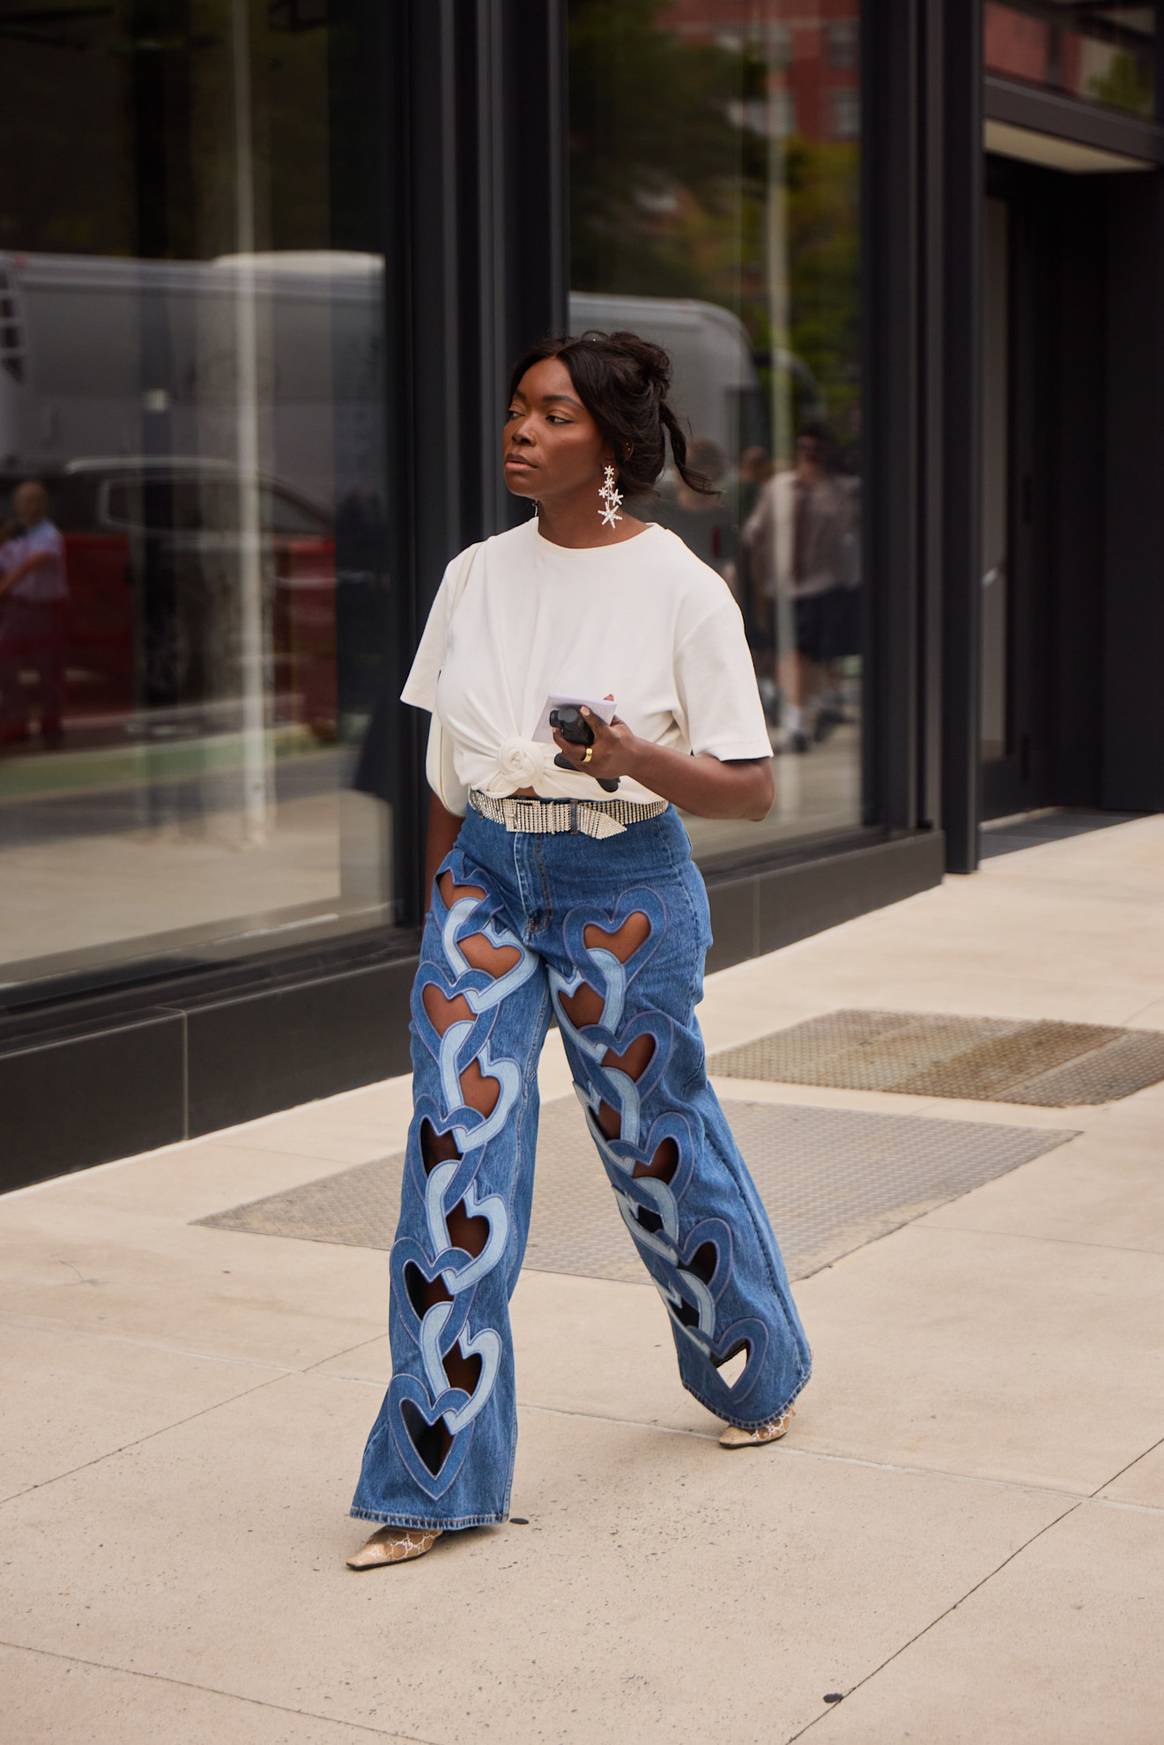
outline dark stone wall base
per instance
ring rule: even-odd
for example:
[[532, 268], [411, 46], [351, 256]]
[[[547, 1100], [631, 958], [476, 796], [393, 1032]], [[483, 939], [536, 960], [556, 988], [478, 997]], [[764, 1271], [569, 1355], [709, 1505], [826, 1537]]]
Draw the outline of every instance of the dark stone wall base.
[[945, 844], [941, 831], [926, 831], [820, 858], [765, 870], [746, 877], [708, 882], [714, 941], [705, 966], [709, 974], [788, 944], [941, 883], [944, 870]]

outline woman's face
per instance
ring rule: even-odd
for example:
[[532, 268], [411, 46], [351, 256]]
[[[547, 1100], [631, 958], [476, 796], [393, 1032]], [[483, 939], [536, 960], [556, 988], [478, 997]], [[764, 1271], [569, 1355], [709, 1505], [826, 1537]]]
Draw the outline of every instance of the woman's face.
[[556, 357], [538, 361], [523, 375], [507, 410], [502, 436], [504, 478], [511, 493], [543, 502], [598, 488], [610, 453], [594, 420], [580, 400], [567, 367]]

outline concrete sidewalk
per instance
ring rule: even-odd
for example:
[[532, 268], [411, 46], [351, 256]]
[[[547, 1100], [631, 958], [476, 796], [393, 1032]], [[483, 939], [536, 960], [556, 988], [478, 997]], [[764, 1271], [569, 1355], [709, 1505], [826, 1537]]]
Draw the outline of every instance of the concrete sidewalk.
[[[446, 1538], [419, 1564], [355, 1575], [342, 1562], [364, 1533], [346, 1514], [363, 1441], [385, 1382], [386, 1255], [369, 1249], [209, 1228], [192, 1221], [398, 1150], [410, 1115], [405, 1078], [9, 1196], [1, 1202], [3, 1363], [1, 1713], [13, 1744], [202, 1745], [209, 1739], [288, 1745], [350, 1745], [374, 1737], [428, 1742], [662, 1740], [952, 1745], [1158, 1745], [1164, 1584], [1164, 1083], [1103, 1107], [1052, 1108], [748, 1082], [750, 1101], [1073, 1132], [1067, 1143], [856, 1248], [795, 1286], [816, 1363], [789, 1438], [773, 1447], [730, 1454], [717, 1447], [715, 1422], [678, 1387], [663, 1306], [644, 1285], [526, 1269], [514, 1301], [522, 1432], [512, 1509], [527, 1522]], [[1142, 820], [988, 860], [980, 873], [709, 979], [700, 1018], [710, 1052], [842, 1007], [1069, 1020], [1164, 1031], [1164, 817]], [[539, 1073], [544, 1099], [570, 1094], [569, 1072], [553, 1031]], [[611, 1209], [610, 1244], [628, 1240]]]

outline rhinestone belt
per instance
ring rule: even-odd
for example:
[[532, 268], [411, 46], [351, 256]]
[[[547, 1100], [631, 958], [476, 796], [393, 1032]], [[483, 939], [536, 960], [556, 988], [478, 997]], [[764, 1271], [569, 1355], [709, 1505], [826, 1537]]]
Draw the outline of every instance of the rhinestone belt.
[[572, 798], [554, 799], [518, 795], [492, 796], [479, 789], [470, 789], [469, 805], [482, 815], [504, 825], [508, 831], [561, 832], [580, 832], [600, 839], [623, 832], [628, 824], [659, 815], [669, 803], [661, 799], [646, 801], [616, 799], [598, 802]]

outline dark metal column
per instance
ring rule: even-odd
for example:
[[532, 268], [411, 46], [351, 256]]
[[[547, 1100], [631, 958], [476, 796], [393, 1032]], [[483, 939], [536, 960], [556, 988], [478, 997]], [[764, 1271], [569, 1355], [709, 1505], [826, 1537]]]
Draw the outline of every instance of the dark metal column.
[[534, 7], [525, 0], [476, 0], [478, 31], [476, 151], [481, 280], [478, 314], [480, 502], [489, 531], [529, 517], [529, 504], [515, 501], [507, 491], [497, 462], [510, 365], [530, 343], [548, 332], [566, 332], [568, 296], [567, 85], [566, 0], [546, 0]]
[[866, 362], [863, 401], [866, 465], [863, 495], [868, 577], [870, 731], [865, 734], [865, 821], [898, 830], [915, 829], [919, 823], [918, 490], [920, 385], [919, 328], [919, 221], [920, 131], [919, 0], [867, 0], [862, 9], [863, 100], [866, 106], [862, 161], [863, 352]]
[[930, 2], [930, 12], [942, 12], [940, 65], [930, 59], [929, 72], [942, 83], [942, 272], [940, 288], [944, 334], [940, 426], [932, 436], [941, 443], [942, 465], [939, 501], [930, 482], [925, 511], [940, 524], [943, 580], [941, 818], [947, 841], [947, 866], [950, 871], [970, 872], [978, 863], [981, 592], [981, 305], [983, 182], [981, 0], [963, 0], [955, 8]]
[[1164, 649], [1164, 592], [1160, 584], [1160, 555], [1164, 547], [1164, 497], [1159, 486], [1164, 464], [1164, 406], [1160, 391], [1164, 365], [1164, 176], [1158, 171], [1113, 179], [1107, 202], [1107, 233], [1104, 242], [1108, 322], [1103, 345], [1105, 452], [1094, 470], [1104, 505], [1104, 552], [1101, 645], [1095, 656], [1101, 668], [1101, 805], [1112, 810], [1164, 810], [1164, 686], [1161, 682], [1161, 654]]
[[423, 614], [449, 555], [507, 522], [511, 505], [498, 467], [508, 365], [520, 350], [547, 330], [565, 328], [567, 297], [566, 97], [565, 0], [531, 6], [519, 0], [416, 0], [410, 9], [413, 362], [415, 560], [418, 600]]
[[921, 273], [919, 359], [922, 376], [919, 458], [919, 560], [921, 569], [919, 643], [920, 688], [919, 731], [919, 821], [937, 827], [942, 821], [944, 574], [944, 370], [946, 319], [943, 281], [945, 190], [944, 22], [948, 9], [943, 0], [923, 0], [921, 19], [922, 40], [920, 269]]
[[[415, 0], [397, 9], [397, 41], [408, 72], [407, 224], [406, 254], [390, 266], [407, 300], [408, 378], [397, 415], [408, 436], [406, 511], [411, 530], [409, 568], [415, 609], [410, 646], [414, 646], [447, 561], [455, 552], [529, 512], [509, 497], [500, 474], [499, 452], [508, 368], [519, 351], [546, 330], [565, 329], [567, 300], [566, 89], [565, 0], [531, 6], [516, 0]], [[412, 898], [419, 901], [420, 873], [417, 869]]]

